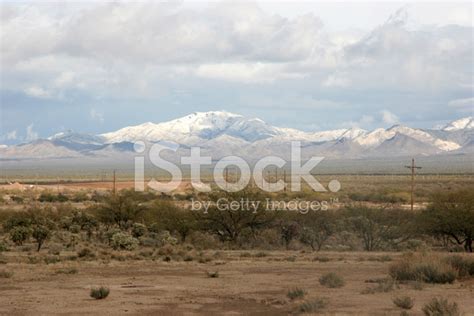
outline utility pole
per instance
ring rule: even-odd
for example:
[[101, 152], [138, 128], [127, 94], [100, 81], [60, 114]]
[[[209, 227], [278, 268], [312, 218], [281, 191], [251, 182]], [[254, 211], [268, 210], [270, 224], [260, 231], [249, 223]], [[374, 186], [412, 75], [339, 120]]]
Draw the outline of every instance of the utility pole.
[[225, 180], [226, 184], [225, 185], [227, 191], [228, 188], [228, 167], [226, 167], [225, 170]]
[[287, 190], [286, 175], [286, 169], [284, 169], [283, 177], [284, 179], [283, 178], [284, 182], [284, 192], [288, 191]]
[[416, 169], [420, 169], [423, 168], [415, 165], [415, 160], [413, 157], [412, 160], [411, 166], [405, 166], [405, 168], [411, 169], [411, 211], [413, 211], [414, 207], [414, 194], [415, 176], [415, 171]]
[[115, 197], [116, 191], [116, 171], [114, 168], [113, 173], [113, 194]]

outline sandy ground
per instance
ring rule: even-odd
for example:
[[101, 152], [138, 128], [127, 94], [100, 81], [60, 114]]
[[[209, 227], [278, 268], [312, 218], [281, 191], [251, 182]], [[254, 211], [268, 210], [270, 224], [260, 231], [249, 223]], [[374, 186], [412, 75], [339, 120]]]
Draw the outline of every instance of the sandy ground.
[[[241, 251], [224, 251], [220, 258], [208, 263], [188, 262], [168, 262], [147, 260], [135, 261], [68, 261], [48, 265], [44, 264], [10, 263], [15, 254], [5, 253], [9, 263], [0, 265], [0, 269], [14, 272], [13, 277], [0, 279], [0, 315], [212, 315], [286, 315], [294, 313], [303, 301], [323, 297], [329, 302], [321, 314], [332, 315], [400, 315], [401, 310], [391, 302], [395, 296], [407, 295], [415, 298], [415, 305], [409, 315], [422, 315], [421, 307], [433, 297], [442, 296], [458, 303], [465, 315], [474, 315], [474, 280], [445, 285], [427, 285], [423, 290], [415, 290], [412, 285], [404, 284], [390, 293], [360, 294], [363, 289], [372, 286], [366, 280], [386, 277], [390, 262], [380, 262], [367, 259], [385, 254], [355, 252], [345, 253], [329, 252], [325, 253], [267, 252], [267, 257], [240, 257]], [[338, 290], [322, 287], [318, 281], [322, 273], [337, 272], [345, 279], [346, 285]], [[111, 291], [109, 297], [103, 300], [95, 300], [89, 297], [89, 288], [100, 285], [108, 286]], [[308, 293], [304, 300], [290, 301], [286, 296], [288, 290], [295, 287], [304, 288]], [[66, 267], [75, 267], [80, 271], [76, 274], [57, 274], [58, 270]], [[209, 278], [205, 271], [219, 271], [219, 278]], [[312, 261], [317, 256], [329, 257], [329, 262]], [[398, 254], [384, 253], [395, 260]]]

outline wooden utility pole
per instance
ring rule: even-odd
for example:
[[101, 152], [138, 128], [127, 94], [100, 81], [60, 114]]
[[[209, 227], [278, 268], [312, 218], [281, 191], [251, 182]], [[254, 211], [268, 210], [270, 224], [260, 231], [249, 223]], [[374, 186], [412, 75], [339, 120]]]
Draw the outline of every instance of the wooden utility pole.
[[283, 177], [284, 179], [283, 178], [284, 182], [284, 192], [288, 191], [287, 190], [286, 175], [286, 169], [284, 169]]
[[225, 185], [227, 191], [228, 188], [228, 167], [226, 167], [225, 170], [225, 180], [226, 184]]
[[113, 195], [117, 194], [116, 193], [116, 172], [117, 171], [113, 170]]
[[423, 168], [415, 165], [415, 160], [413, 157], [412, 160], [411, 166], [405, 166], [405, 168], [411, 169], [411, 211], [413, 211], [414, 207], [414, 195], [415, 177], [415, 169], [419, 169]]

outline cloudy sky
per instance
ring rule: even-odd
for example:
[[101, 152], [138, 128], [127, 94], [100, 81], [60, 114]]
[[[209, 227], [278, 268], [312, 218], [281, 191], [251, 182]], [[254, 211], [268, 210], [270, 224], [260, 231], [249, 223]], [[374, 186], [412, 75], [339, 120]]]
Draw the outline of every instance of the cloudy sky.
[[426, 128], [472, 114], [474, 108], [473, 87], [473, 46], [472, 7], [470, 3], [421, 3], [385, 2], [372, 3], [352, 2], [341, 3], [321, 2], [198, 2], [192, 1], [152, 2], [70, 2], [54, 3], [3, 1], [1, 5], [0, 43], [1, 47], [1, 120], [0, 143], [9, 144], [27, 141], [67, 129], [91, 133], [108, 132], [128, 125], [169, 120], [196, 111], [223, 110], [261, 118], [274, 125], [310, 130], [322, 130], [353, 126], [365, 128], [384, 127], [399, 123]]

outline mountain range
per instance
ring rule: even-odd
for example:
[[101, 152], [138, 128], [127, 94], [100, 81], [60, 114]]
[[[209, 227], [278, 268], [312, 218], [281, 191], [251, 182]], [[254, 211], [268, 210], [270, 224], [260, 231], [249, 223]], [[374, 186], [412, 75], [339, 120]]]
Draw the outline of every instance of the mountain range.
[[380, 128], [370, 131], [357, 128], [340, 129], [316, 132], [306, 132], [290, 128], [275, 127], [257, 118], [250, 118], [240, 115], [222, 111], [211, 112], [197, 112], [171, 121], [159, 123], [146, 123], [134, 126], [125, 127], [116, 131], [98, 135], [89, 135], [71, 131], [61, 132], [45, 139], [38, 139], [27, 143], [0, 148], [0, 160], [51, 159], [68, 159], [72, 158], [91, 159], [114, 159], [129, 158], [135, 155], [134, 142], [142, 141], [149, 145], [157, 142], [168, 143], [176, 143], [180, 145], [177, 155], [185, 155], [191, 146], [200, 146], [202, 154], [209, 155], [216, 159], [229, 155], [238, 155], [251, 161], [267, 155], [273, 155], [288, 159], [291, 141], [301, 141], [303, 159], [312, 156], [323, 156], [329, 159], [350, 159], [419, 156], [458, 155], [474, 154], [474, 121], [471, 116], [454, 121], [439, 129], [422, 129], [399, 125], [395, 125], [387, 129]]

